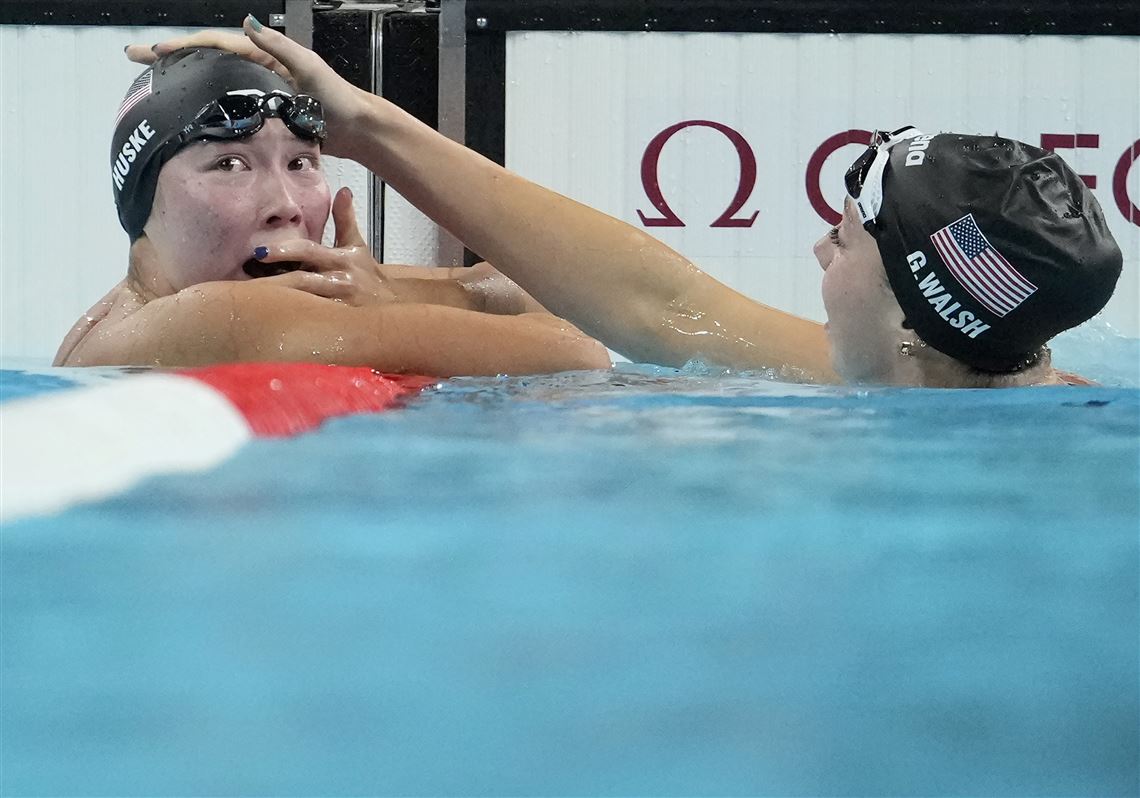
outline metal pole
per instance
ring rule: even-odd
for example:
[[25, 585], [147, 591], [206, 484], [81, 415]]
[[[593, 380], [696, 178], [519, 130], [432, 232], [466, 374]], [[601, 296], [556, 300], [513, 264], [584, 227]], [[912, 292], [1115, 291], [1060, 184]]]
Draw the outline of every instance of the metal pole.
[[466, 0], [442, 0], [440, 16], [439, 78], [439, 131], [461, 144], [465, 144], [466, 68]]
[[[466, 76], [466, 0], [442, 0], [440, 15], [438, 122], [438, 132], [465, 146]], [[439, 248], [441, 265], [464, 265], [464, 247], [459, 240], [440, 229]]]
[[[384, 263], [384, 220], [386, 185], [377, 175], [372, 174], [369, 183], [369, 193], [368, 200], [371, 222], [371, 249], [374, 257], [380, 262]], [[385, 13], [374, 11], [370, 14], [371, 31], [372, 83], [372, 93], [383, 97], [383, 61], [382, 57], [383, 37], [383, 22]]]

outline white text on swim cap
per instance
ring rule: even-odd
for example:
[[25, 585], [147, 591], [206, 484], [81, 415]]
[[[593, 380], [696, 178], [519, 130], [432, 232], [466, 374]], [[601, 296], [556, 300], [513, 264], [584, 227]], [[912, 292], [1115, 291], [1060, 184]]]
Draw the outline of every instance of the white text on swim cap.
[[112, 175], [117, 189], [121, 190], [135, 160], [149, 141], [155, 134], [149, 125], [147, 120], [143, 120], [132, 132], [123, 146], [112, 168]]
[[[964, 310], [959, 311], [956, 317], [951, 315], [962, 306], [942, 285], [932, 270], [922, 278], [918, 286], [927, 300], [939, 315], [952, 327], [973, 339], [990, 329], [989, 325], [978, 319], [974, 313]], [[919, 271], [928, 263], [924, 252], [916, 251], [906, 257], [915, 278], [919, 282]]]
[[925, 134], [909, 140], [905, 162], [905, 166], [913, 166], [922, 164], [925, 159], [925, 151], [928, 147], [930, 141], [934, 138], [934, 134]]

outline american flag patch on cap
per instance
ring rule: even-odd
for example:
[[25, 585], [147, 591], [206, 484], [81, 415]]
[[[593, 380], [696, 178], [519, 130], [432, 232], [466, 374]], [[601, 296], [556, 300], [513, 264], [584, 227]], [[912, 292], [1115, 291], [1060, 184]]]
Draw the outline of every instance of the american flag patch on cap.
[[954, 277], [981, 305], [999, 317], [1003, 317], [1016, 308], [1037, 291], [1037, 287], [1023, 276], [986, 238], [970, 213], [932, 234], [931, 240]]
[[119, 124], [125, 115], [140, 102], [151, 94], [152, 87], [153, 69], [147, 69], [132, 83], [123, 101], [115, 120], [115, 127]]

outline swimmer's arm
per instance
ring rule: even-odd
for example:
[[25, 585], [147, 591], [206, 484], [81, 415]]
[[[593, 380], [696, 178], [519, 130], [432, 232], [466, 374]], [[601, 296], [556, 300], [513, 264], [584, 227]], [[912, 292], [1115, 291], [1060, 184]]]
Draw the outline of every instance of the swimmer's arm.
[[[311, 258], [318, 266], [258, 279], [264, 285], [282, 286], [357, 306], [393, 303], [433, 304], [488, 313], [510, 315], [548, 312], [544, 308], [512, 281], [485, 262], [468, 268], [448, 268], [379, 264], [365, 256], [370, 263], [349, 263], [347, 268], [335, 260], [323, 263], [317, 258]], [[304, 241], [290, 244], [303, 244], [321, 254], [339, 252]]]
[[121, 322], [90, 336], [72, 354], [67, 365], [137, 365], [180, 367], [229, 362], [268, 361], [301, 361], [373, 367], [381, 371], [445, 376], [462, 374], [541, 373], [576, 369], [608, 368], [610, 364], [604, 348], [564, 321], [542, 314], [498, 316], [433, 305], [395, 304], [354, 307], [282, 287], [241, 283], [206, 283], [150, 303]]
[[549, 313], [544, 307], [520, 287], [488, 263], [482, 262], [469, 267], [432, 267], [383, 264], [378, 267], [395, 294], [403, 301], [445, 305], [489, 313], [511, 315], [526, 313]]
[[380, 98], [370, 97], [361, 119], [353, 127], [346, 154], [382, 177], [408, 200], [522, 286], [552, 313], [569, 319], [591, 335], [634, 360], [678, 366], [695, 357], [737, 368], [792, 367], [808, 380], [837, 381], [829, 362], [826, 338], [820, 325], [750, 300], [707, 275], [680, 254], [635, 227], [537, 185], [450, 140]]

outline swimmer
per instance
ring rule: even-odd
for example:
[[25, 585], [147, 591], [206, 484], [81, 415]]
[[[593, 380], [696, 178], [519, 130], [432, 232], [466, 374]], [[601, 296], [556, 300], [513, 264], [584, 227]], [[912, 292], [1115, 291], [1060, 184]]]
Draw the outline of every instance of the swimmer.
[[[127, 277], [77, 323], [58, 350], [55, 365], [189, 366], [238, 361], [307, 361], [431, 375], [533, 373], [610, 367], [609, 355], [600, 344], [551, 314], [492, 268], [437, 270], [376, 264], [357, 230], [350, 191], [343, 189], [332, 199], [319, 161], [327, 130], [322, 105], [265, 67], [226, 51], [199, 47], [168, 53], [143, 72], [130, 88], [117, 118], [111, 158], [113, 185], [120, 222], [132, 240]], [[331, 209], [336, 231], [334, 247], [319, 244]]]
[[[941, 387], [995, 387], [1085, 382], [1052, 368], [1047, 343], [1055, 334], [1088, 320], [1105, 306], [1120, 274], [1123, 259], [1096, 200], [1076, 174], [1056, 155], [1007, 139], [950, 134], [924, 135], [911, 127], [877, 135], [846, 175], [847, 196], [842, 221], [815, 244], [828, 323], [824, 325], [771, 308], [728, 288], [643, 231], [534, 184], [433, 131], [388, 102], [350, 86], [314, 53], [249, 17], [242, 36], [209, 31], [158, 45], [157, 52], [203, 42], [231, 49], [275, 69], [324, 102], [330, 116], [329, 152], [361, 162], [549, 309], [633, 360], [678, 366], [695, 359], [736, 369], [773, 369], [805, 381]], [[131, 46], [127, 56], [144, 62], [154, 57], [149, 46]]]

